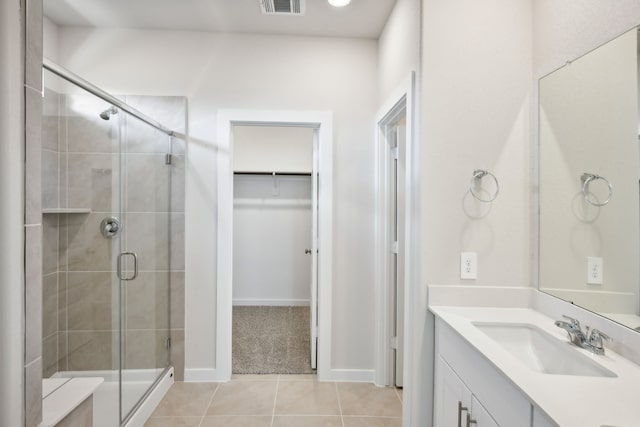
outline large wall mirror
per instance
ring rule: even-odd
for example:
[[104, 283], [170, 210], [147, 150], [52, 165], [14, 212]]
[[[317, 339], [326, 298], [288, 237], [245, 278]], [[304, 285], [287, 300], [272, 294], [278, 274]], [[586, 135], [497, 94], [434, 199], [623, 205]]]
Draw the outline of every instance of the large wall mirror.
[[539, 80], [540, 181], [539, 288], [543, 291], [591, 310], [629, 327], [640, 331], [640, 134], [638, 28], [634, 28]]

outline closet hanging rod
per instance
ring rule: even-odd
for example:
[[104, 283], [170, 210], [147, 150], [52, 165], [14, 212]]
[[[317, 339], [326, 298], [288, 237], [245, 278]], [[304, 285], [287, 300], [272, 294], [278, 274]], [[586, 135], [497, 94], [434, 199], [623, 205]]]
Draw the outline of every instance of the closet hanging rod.
[[311, 176], [311, 172], [257, 172], [239, 171], [235, 171], [233, 175], [245, 175], [268, 176]]

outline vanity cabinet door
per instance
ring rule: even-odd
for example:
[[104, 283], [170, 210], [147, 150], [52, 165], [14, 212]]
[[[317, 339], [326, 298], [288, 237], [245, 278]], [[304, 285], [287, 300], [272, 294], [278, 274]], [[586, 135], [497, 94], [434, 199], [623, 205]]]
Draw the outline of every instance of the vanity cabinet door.
[[438, 355], [436, 370], [435, 408], [434, 427], [466, 427], [466, 419], [468, 411], [471, 410], [471, 392], [446, 362]]
[[472, 396], [471, 413], [471, 419], [476, 422], [470, 426], [477, 427], [499, 427], [498, 425], [476, 398], [475, 396]]
[[533, 411], [533, 427], [560, 427], [556, 423], [550, 420], [547, 415], [543, 413], [540, 409], [534, 406]]

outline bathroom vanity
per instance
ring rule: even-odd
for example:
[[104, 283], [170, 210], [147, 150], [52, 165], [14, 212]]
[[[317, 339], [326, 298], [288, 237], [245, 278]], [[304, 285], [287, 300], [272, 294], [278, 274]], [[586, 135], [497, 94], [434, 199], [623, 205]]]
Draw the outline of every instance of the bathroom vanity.
[[[556, 314], [559, 307], [547, 296], [532, 288], [509, 289], [514, 299], [502, 295], [495, 298], [496, 303], [489, 303], [491, 296], [506, 292], [498, 288], [431, 286], [429, 290], [431, 304], [429, 309], [435, 316], [435, 339], [434, 426], [487, 427], [546, 427], [555, 426], [568, 427], [637, 426], [640, 415], [635, 389], [640, 380], [640, 366], [606, 347], [605, 355], [596, 355], [569, 342], [566, 331], [554, 325]], [[486, 302], [472, 296], [480, 292], [486, 293]], [[467, 298], [459, 298], [460, 292], [472, 295]], [[572, 317], [580, 317], [575, 312], [571, 312]], [[586, 315], [585, 322], [593, 320]]]

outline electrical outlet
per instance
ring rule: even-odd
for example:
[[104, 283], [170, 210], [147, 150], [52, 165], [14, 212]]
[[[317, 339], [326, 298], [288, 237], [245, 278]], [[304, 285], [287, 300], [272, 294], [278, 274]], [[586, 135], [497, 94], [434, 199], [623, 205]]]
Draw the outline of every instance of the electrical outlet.
[[477, 279], [477, 256], [476, 252], [462, 252], [460, 258], [460, 279]]
[[603, 284], [603, 258], [599, 257], [587, 257], [587, 284], [596, 284], [600, 285]]

